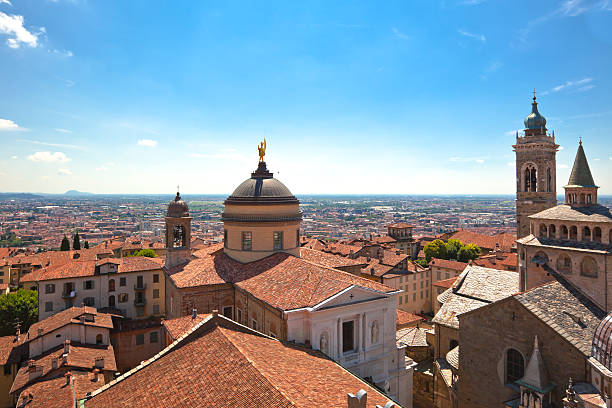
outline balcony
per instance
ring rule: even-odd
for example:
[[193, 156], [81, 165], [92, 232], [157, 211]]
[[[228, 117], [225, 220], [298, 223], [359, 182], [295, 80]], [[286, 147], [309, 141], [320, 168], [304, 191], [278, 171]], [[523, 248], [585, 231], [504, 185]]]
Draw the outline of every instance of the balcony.
[[134, 286], [134, 290], [137, 291], [142, 291], [146, 290], [146, 283], [136, 283]]
[[137, 296], [134, 301], [134, 306], [140, 307], [145, 306], [146, 302], [146, 299], [144, 297], [138, 298]]
[[62, 298], [65, 299], [74, 299], [76, 296], [76, 291], [74, 290], [66, 290], [62, 292]]

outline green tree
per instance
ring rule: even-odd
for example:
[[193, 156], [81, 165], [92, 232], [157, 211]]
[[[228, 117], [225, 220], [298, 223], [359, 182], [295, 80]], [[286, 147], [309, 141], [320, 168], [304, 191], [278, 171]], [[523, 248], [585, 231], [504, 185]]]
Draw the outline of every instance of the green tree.
[[16, 326], [19, 322], [21, 331], [24, 332], [28, 330], [30, 326], [38, 320], [38, 296], [36, 291], [20, 289], [16, 292], [0, 295], [0, 335], [4, 336], [9, 335], [14, 335], [16, 332]]
[[154, 250], [150, 249], [143, 249], [137, 252], [133, 255], [131, 256], [140, 256], [152, 258], [158, 257]]
[[447, 259], [447, 253], [446, 245], [441, 239], [437, 239], [425, 245], [424, 250], [425, 255], [428, 263], [430, 262], [432, 258]]
[[426, 259], [418, 259], [414, 261], [414, 262], [419, 265], [426, 268], [427, 266], [428, 268], [429, 264]]
[[457, 259], [457, 254], [459, 250], [463, 247], [463, 243], [460, 241], [456, 239], [449, 239], [446, 244], [446, 256], [448, 256], [444, 259]]
[[89, 249], [90, 248], [89, 243], [90, 242], [86, 241], [84, 243], [84, 247], [85, 249]]
[[62, 240], [60, 250], [63, 251], [69, 251], [70, 249], [70, 243], [67, 237], [66, 238], [65, 234]]
[[467, 262], [477, 258], [481, 252], [480, 248], [474, 244], [467, 244], [460, 249], [457, 254], [457, 260], [461, 262]]
[[76, 250], [80, 250], [81, 248], [80, 238], [77, 230], [76, 232], [73, 239], [73, 249]]

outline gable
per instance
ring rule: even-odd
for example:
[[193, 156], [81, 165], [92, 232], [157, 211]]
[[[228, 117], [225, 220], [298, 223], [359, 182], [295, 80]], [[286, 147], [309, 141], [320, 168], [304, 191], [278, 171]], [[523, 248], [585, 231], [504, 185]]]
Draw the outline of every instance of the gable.
[[313, 308], [315, 310], [322, 310], [335, 307], [380, 299], [387, 298], [394, 295], [379, 292], [369, 289], [356, 286], [350, 286], [344, 290], [325, 300], [320, 303]]

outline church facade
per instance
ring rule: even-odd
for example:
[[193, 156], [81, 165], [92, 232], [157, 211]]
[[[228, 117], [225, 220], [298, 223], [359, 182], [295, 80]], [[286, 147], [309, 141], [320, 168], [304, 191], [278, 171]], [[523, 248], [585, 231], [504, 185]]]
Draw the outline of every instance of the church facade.
[[203, 314], [215, 311], [227, 318], [271, 337], [308, 346], [321, 351], [354, 374], [379, 388], [404, 407], [412, 407], [412, 361], [405, 358], [405, 350], [395, 343], [397, 296], [401, 291], [374, 281], [300, 258], [300, 230], [301, 214], [298, 201], [285, 185], [273, 177], [261, 155], [258, 167], [226, 200], [222, 218], [224, 225], [224, 243], [193, 252], [189, 249], [191, 220], [187, 206], [179, 196], [169, 204], [166, 220], [166, 311], [169, 319], [198, 313]]

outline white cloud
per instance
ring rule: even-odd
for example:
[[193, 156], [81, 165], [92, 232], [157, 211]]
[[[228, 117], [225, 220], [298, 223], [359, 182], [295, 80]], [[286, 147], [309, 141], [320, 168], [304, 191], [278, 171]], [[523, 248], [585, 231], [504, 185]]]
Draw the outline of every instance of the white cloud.
[[570, 17], [574, 17], [590, 11], [610, 11], [612, 6], [610, 0], [565, 0], [559, 9], [559, 11], [562, 15]]
[[468, 32], [462, 29], [460, 29], [459, 28], [458, 33], [464, 36], [478, 40], [485, 44], [486, 41], [486, 37], [483, 35], [476, 34]]
[[70, 161], [71, 159], [67, 157], [63, 152], [57, 152], [53, 153], [46, 151], [42, 152], [37, 152], [29, 156], [28, 155], [28, 160], [35, 162], [44, 162], [51, 163], [56, 162], [61, 163]]
[[101, 172], [106, 172], [110, 169], [104, 165], [101, 166], [96, 168], [95, 170]]
[[564, 169], [568, 168], [568, 165], [564, 164], [559, 164], [558, 167]]
[[6, 34], [10, 36], [7, 40], [8, 47], [16, 49], [23, 45], [31, 47], [36, 47], [38, 44], [38, 39], [37, 34], [29, 31], [24, 26], [24, 20], [23, 16], [17, 15], [8, 15], [0, 11], [0, 33]]
[[0, 119], [0, 131], [15, 131], [26, 130], [26, 129], [19, 126], [18, 124], [11, 120], [5, 119]]
[[399, 31], [396, 27], [392, 27], [392, 31], [397, 38], [404, 40], [408, 40], [412, 39], [412, 37], [406, 34]]
[[560, 146], [558, 150], [560, 150], [558, 151], [564, 150], [564, 146]]
[[71, 170], [67, 169], [59, 169], [58, 172], [58, 174], [63, 175], [72, 175], [72, 174]]
[[18, 159], [18, 156], [17, 155], [13, 155], [12, 157], [11, 155], [11, 159], [16, 160]]
[[140, 146], [152, 147], [156, 147], [158, 143], [157, 141], [149, 139], [140, 139], [137, 144]]
[[59, 50], [55, 49], [54, 48], [53, 53], [62, 57], [64, 57], [68, 58], [73, 56], [74, 54], [69, 50]]
[[458, 157], [453, 157], [449, 158], [449, 161], [454, 162], [464, 162], [462, 163], [469, 162], [475, 162], [480, 164], [484, 163], [485, 160], [480, 158], [476, 158]]
[[59, 128], [55, 128], [54, 130], [61, 133], [72, 133], [72, 131], [67, 129]]
[[0, 0], [0, 4], [7, 4], [11, 6], [12, 6], [11, 2], [8, 0]]
[[18, 139], [17, 142], [21, 142], [28, 143], [45, 146], [55, 147], [68, 148], [72, 149], [85, 150], [81, 147], [76, 145], [68, 144], [55, 143], [38, 141], [36, 140]]
[[[554, 87], [541, 93], [541, 95], [547, 95], [551, 93], [555, 93], [564, 90], [572, 89], [576, 89], [576, 91], [581, 92], [589, 90], [595, 87], [594, 85], [589, 83], [593, 81], [594, 78], [586, 77], [579, 80], [573, 81], [567, 81], [564, 83]], [[577, 90], [576, 87], [580, 87]]]

